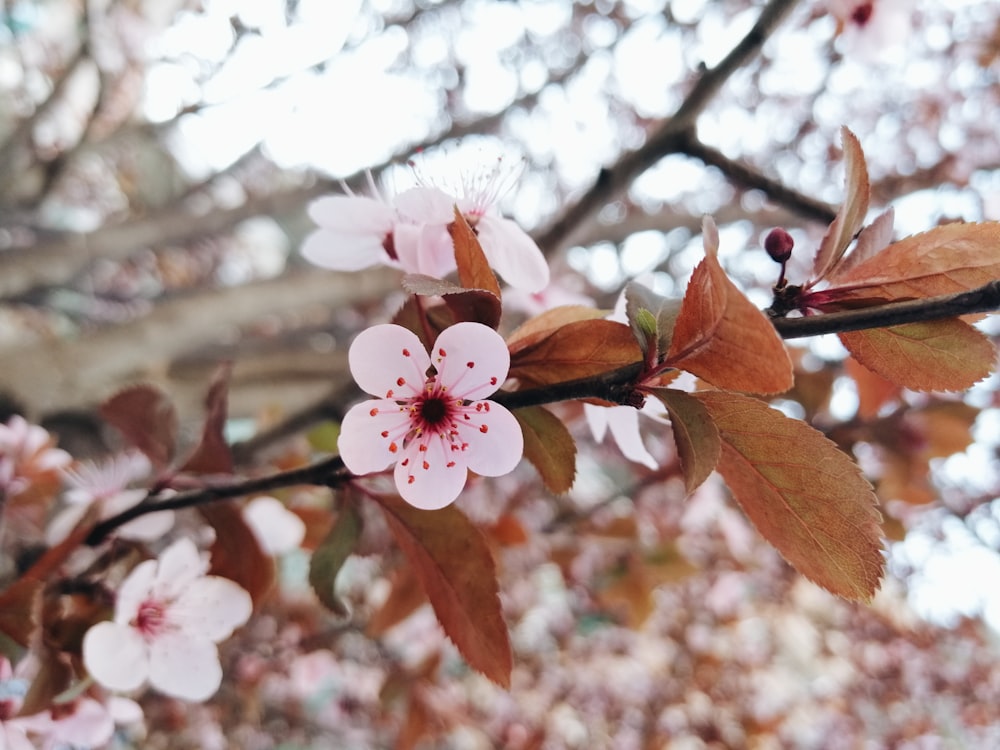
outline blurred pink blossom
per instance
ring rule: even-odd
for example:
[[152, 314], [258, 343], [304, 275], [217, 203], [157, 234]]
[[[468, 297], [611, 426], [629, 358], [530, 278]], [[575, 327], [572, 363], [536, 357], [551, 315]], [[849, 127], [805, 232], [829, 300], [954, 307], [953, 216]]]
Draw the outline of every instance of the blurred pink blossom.
[[549, 270], [546, 260], [534, 240], [514, 222], [499, 215], [495, 210], [504, 182], [499, 173], [491, 178], [475, 175], [463, 182], [457, 197], [432, 186], [420, 186], [404, 191], [390, 200], [383, 197], [369, 174], [370, 190], [377, 198], [357, 195], [326, 196], [309, 205], [309, 215], [320, 227], [307, 237], [301, 248], [302, 255], [317, 265], [339, 271], [355, 271], [377, 265], [390, 265], [411, 273], [419, 273], [441, 278], [456, 269], [454, 245], [447, 227], [453, 222], [456, 205], [475, 230], [488, 262], [509, 285], [530, 292], [540, 291], [549, 283]]
[[271, 555], [279, 555], [298, 548], [305, 536], [306, 528], [301, 518], [287, 509], [282, 502], [273, 497], [262, 496], [253, 499], [243, 509], [243, 516], [264, 552]]
[[160, 692], [189, 701], [204, 701], [218, 690], [222, 675], [216, 644], [230, 636], [233, 630], [247, 622], [253, 609], [249, 593], [230, 580], [205, 574], [207, 567], [191, 540], [185, 538], [174, 542], [157, 559], [138, 564], [119, 589], [113, 621], [100, 622], [88, 630], [83, 640], [83, 660], [90, 674], [100, 684], [112, 690], [133, 691], [147, 681]]
[[399, 325], [377, 325], [360, 333], [349, 350], [350, 369], [363, 390], [380, 398], [355, 405], [344, 418], [338, 444], [345, 466], [356, 474], [379, 472], [395, 463], [395, 482], [403, 499], [420, 509], [442, 508], [455, 500], [465, 485], [468, 469], [487, 476], [501, 476], [513, 470], [523, 453], [523, 437], [517, 421], [507, 409], [483, 398], [495, 392], [507, 377], [510, 357], [504, 339], [492, 329], [477, 323], [463, 322], [445, 329], [433, 345], [433, 361], [416, 335]]
[[845, 53], [863, 62], [874, 62], [885, 56], [888, 51], [899, 48], [911, 33], [913, 26], [913, 0], [828, 0], [829, 11], [837, 19], [841, 32], [841, 38]]
[[[100, 519], [107, 519], [139, 503], [147, 494], [146, 489], [127, 489], [128, 485], [147, 476], [151, 469], [150, 461], [141, 453], [131, 452], [115, 456], [101, 464], [83, 461], [74, 469], [65, 469], [63, 474], [69, 487], [62, 497], [66, 505], [50, 522], [46, 531], [46, 538], [49, 544], [55, 544], [65, 539], [91, 506], [97, 504]], [[120, 537], [146, 541], [159, 540], [174, 524], [174, 512], [170, 510], [147, 514], [124, 525], [116, 532]]]
[[49, 433], [41, 427], [31, 424], [18, 414], [10, 418], [6, 424], [0, 424], [0, 492], [13, 496], [22, 492], [39, 476], [56, 471], [70, 464], [72, 459], [68, 453], [53, 446], [53, 441]]

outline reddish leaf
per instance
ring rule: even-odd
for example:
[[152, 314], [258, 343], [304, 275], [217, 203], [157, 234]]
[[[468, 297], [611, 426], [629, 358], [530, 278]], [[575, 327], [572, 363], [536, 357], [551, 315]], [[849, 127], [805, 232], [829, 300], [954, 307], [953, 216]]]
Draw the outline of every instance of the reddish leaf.
[[394, 496], [379, 498], [394, 537], [414, 568], [444, 630], [471, 667], [501, 686], [509, 687], [512, 667], [512, 657], [508, 634], [502, 615], [494, 562], [483, 534], [453, 505], [434, 512], [416, 509]]
[[853, 300], [894, 300], [929, 297], [972, 289], [1000, 278], [1000, 222], [987, 222], [975, 224], [955, 223], [940, 226], [892, 244], [868, 260], [860, 263], [838, 278], [836, 287], [815, 293], [821, 298], [834, 302], [838, 307]]
[[889, 208], [859, 232], [854, 248], [825, 276], [830, 283], [838, 283], [843, 278], [856, 266], [875, 256], [889, 245], [892, 239], [894, 223], [894, 210]]
[[468, 289], [480, 289], [489, 292], [499, 300], [501, 296], [500, 288], [495, 275], [489, 265], [475, 232], [456, 206], [454, 213], [455, 220], [449, 227], [449, 232], [453, 240], [458, 274], [461, 284]]
[[707, 479], [718, 463], [721, 447], [719, 432], [706, 408], [699, 400], [684, 392], [674, 389], [659, 388], [649, 391], [661, 401], [669, 413], [675, 442], [685, 479], [686, 491], [690, 494]]
[[469, 289], [455, 285], [450, 282], [419, 274], [409, 274], [403, 278], [403, 287], [410, 293], [423, 296], [440, 296], [454, 317], [455, 322], [477, 322], [496, 329], [499, 323], [501, 312], [500, 298], [492, 292], [482, 289]]
[[870, 195], [870, 183], [864, 155], [857, 137], [844, 126], [841, 130], [844, 155], [846, 193], [844, 202], [836, 217], [829, 227], [816, 254], [813, 267], [813, 279], [822, 279], [838, 265], [846, 250], [861, 227], [868, 210]]
[[149, 384], [140, 384], [123, 389], [102, 404], [99, 411], [103, 419], [120, 431], [128, 442], [146, 455], [157, 470], [162, 470], [172, 462], [175, 454], [178, 426], [178, 417], [173, 404], [167, 395], [157, 387]]
[[390, 576], [390, 589], [389, 594], [382, 606], [374, 614], [368, 622], [366, 633], [373, 638], [378, 638], [395, 625], [402, 621], [427, 602], [427, 595], [418, 580], [413, 566], [404, 564], [394, 570]]
[[32, 650], [37, 664], [37, 669], [19, 710], [18, 716], [28, 716], [52, 708], [54, 699], [70, 687], [73, 677], [73, 671], [65, 658], [56, 650], [43, 646]]
[[538, 342], [563, 327], [571, 323], [605, 318], [609, 311], [578, 305], [566, 305], [554, 308], [526, 321], [507, 338], [508, 347], [512, 353], [516, 352]]
[[960, 319], [943, 320], [894, 326], [839, 334], [844, 345], [859, 362], [881, 376], [904, 387], [919, 391], [942, 390], [963, 390], [989, 375], [995, 366], [996, 352], [990, 340], [982, 333]]
[[521, 426], [524, 439], [524, 455], [537, 469], [547, 489], [556, 494], [567, 492], [572, 486], [576, 472], [576, 447], [572, 436], [561, 420], [540, 405], [516, 410], [514, 414]]
[[63, 541], [47, 550], [22, 576], [0, 593], [0, 631], [22, 646], [28, 647], [32, 636], [39, 623], [42, 588], [67, 559], [84, 541], [92, 529], [95, 510], [92, 509]]
[[232, 369], [232, 363], [228, 362], [219, 366], [213, 377], [206, 400], [206, 417], [200, 443], [182, 467], [181, 471], [197, 474], [231, 474], [233, 469], [232, 455], [224, 436], [224, 432], [227, 415], [227, 401], [229, 381]]
[[336, 579], [345, 562], [355, 549], [362, 529], [362, 520], [353, 503], [346, 502], [342, 511], [325, 539], [312, 554], [309, 570], [309, 582], [320, 602], [333, 613], [341, 617], [348, 617], [349, 611], [343, 602], [336, 596], [335, 589]]
[[256, 606], [274, 586], [276, 578], [275, 564], [273, 558], [264, 552], [238, 507], [231, 503], [224, 502], [198, 506], [199, 512], [215, 531], [215, 539], [210, 550], [211, 558], [210, 574], [230, 579], [247, 590]]
[[852, 357], [847, 359], [844, 364], [846, 374], [854, 380], [859, 400], [857, 416], [866, 420], [875, 418], [880, 410], [885, 404], [898, 397], [901, 391], [901, 386], [879, 375], [861, 364]]
[[558, 328], [537, 342], [512, 352], [510, 374], [525, 383], [540, 385], [598, 375], [642, 360], [642, 352], [627, 325], [602, 319], [573, 322]]
[[707, 408], [720, 432], [723, 447], [717, 468], [741, 506], [763, 536], [801, 573], [829, 591], [848, 599], [867, 601], [874, 595], [883, 574], [884, 564], [875, 494], [855, 463], [819, 432], [802, 422], [789, 418], [757, 400], [729, 392], [711, 391], [694, 394]]
[[767, 317], [751, 303], [726, 275], [717, 258], [717, 248], [710, 239], [714, 234], [714, 225], [706, 225], [706, 257], [696, 268], [688, 285], [674, 329], [673, 337], [666, 361], [674, 367], [688, 371], [721, 388], [760, 394], [780, 393], [789, 389], [793, 383], [792, 364], [783, 343]]

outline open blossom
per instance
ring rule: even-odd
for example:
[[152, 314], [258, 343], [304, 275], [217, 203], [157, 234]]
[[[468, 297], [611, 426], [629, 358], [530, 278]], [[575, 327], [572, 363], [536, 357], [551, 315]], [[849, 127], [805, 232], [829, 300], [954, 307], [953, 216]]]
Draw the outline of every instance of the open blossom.
[[[353, 195], [331, 196], [318, 199], [309, 206], [309, 215], [320, 228], [307, 237], [301, 249], [302, 255], [315, 264], [335, 270], [354, 271], [377, 265], [390, 265], [412, 273], [419, 273], [441, 278], [456, 269], [453, 242], [447, 227], [453, 222], [456, 205], [475, 230], [488, 262], [509, 285], [530, 292], [540, 291], [549, 283], [549, 267], [537, 244], [516, 223], [497, 214], [495, 208], [503, 181], [497, 172], [492, 178], [467, 180], [457, 197], [435, 187], [423, 186], [412, 188], [390, 200]], [[378, 196], [378, 190], [372, 184], [371, 189]]]
[[864, 63], [875, 62], [886, 57], [891, 52], [900, 50], [907, 38], [912, 32], [914, 12], [913, 0], [828, 0], [828, 6], [831, 13], [837, 20], [842, 32], [842, 41], [845, 53]]
[[249, 594], [234, 582], [220, 577], [205, 575], [207, 567], [191, 540], [183, 538], [169, 546], [158, 559], [141, 562], [123, 582], [117, 597], [114, 619], [96, 624], [86, 632], [83, 642], [83, 662], [94, 680], [111, 690], [128, 691], [136, 689], [147, 681], [160, 692], [185, 700], [202, 701], [214, 694], [221, 684], [222, 673], [216, 644], [230, 636], [233, 630], [246, 622], [253, 610]]
[[441, 332], [429, 356], [417, 336], [403, 327], [388, 324], [371, 327], [357, 336], [348, 353], [351, 372], [362, 389], [378, 398], [354, 406], [343, 419], [338, 446], [345, 466], [356, 475], [379, 472], [395, 463], [394, 478], [400, 494], [408, 503], [423, 509], [439, 509], [454, 501], [465, 485], [468, 469], [485, 476], [500, 476], [513, 470], [523, 453], [523, 436], [515, 417], [505, 408], [484, 398], [495, 392], [506, 378], [511, 358], [503, 338], [485, 325], [463, 321]]
[[[99, 519], [107, 519], [139, 503], [148, 493], [143, 489], [128, 489], [129, 484], [148, 475], [151, 469], [149, 461], [142, 453], [132, 452], [115, 456], [100, 464], [87, 461], [81, 463], [74, 469], [66, 469], [63, 473], [69, 487], [63, 496], [66, 507], [51, 520], [46, 531], [46, 538], [49, 544], [55, 544], [65, 539], [91, 506], [97, 505]], [[174, 524], [174, 512], [167, 510], [141, 516], [118, 529], [117, 534], [124, 538], [149, 541], [161, 538]]]

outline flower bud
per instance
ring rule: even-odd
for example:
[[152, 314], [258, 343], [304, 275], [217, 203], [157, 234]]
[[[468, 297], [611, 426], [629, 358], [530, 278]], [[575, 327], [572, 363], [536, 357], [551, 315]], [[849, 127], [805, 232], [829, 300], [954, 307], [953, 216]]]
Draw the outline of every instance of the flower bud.
[[794, 240], [790, 234], [781, 227], [770, 230], [764, 242], [764, 247], [770, 257], [777, 263], [786, 263], [791, 256], [794, 245]]

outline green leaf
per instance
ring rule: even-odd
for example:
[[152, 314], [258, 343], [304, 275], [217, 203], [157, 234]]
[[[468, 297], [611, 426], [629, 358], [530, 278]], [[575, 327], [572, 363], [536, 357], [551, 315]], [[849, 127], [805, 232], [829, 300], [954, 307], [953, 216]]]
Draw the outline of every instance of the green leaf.
[[336, 596], [335, 589], [336, 579], [345, 562], [355, 549], [363, 527], [361, 516], [352, 502], [345, 502], [344, 507], [327, 536], [314, 551], [311, 558], [308, 577], [310, 584], [318, 599], [328, 610], [341, 617], [347, 617], [349, 612], [345, 604]]
[[625, 286], [626, 314], [630, 326], [644, 352], [648, 350], [648, 342], [651, 336], [657, 343], [657, 356], [658, 360], [669, 351], [673, 335], [674, 326], [681, 308], [682, 300], [677, 298], [667, 298], [657, 294], [645, 286], [634, 282], [630, 282]]
[[378, 497], [394, 537], [413, 567], [427, 594], [437, 617], [445, 632], [471, 667], [502, 687], [509, 687], [512, 668], [511, 647], [500, 604], [494, 561], [484, 536], [454, 505], [432, 511], [416, 509], [394, 496]]
[[718, 469], [734, 496], [759, 531], [800, 573], [833, 593], [851, 600], [869, 601], [877, 589], [885, 568], [875, 493], [855, 463], [822, 434], [801, 421], [787, 417], [758, 400], [735, 393], [708, 390], [693, 395], [704, 404], [719, 430], [722, 446]]
[[541, 406], [518, 409], [513, 412], [521, 426], [524, 439], [524, 455], [537, 469], [547, 489], [556, 494], [567, 492], [571, 487], [575, 478], [576, 470], [575, 458], [576, 448], [573, 437], [560, 419]]

